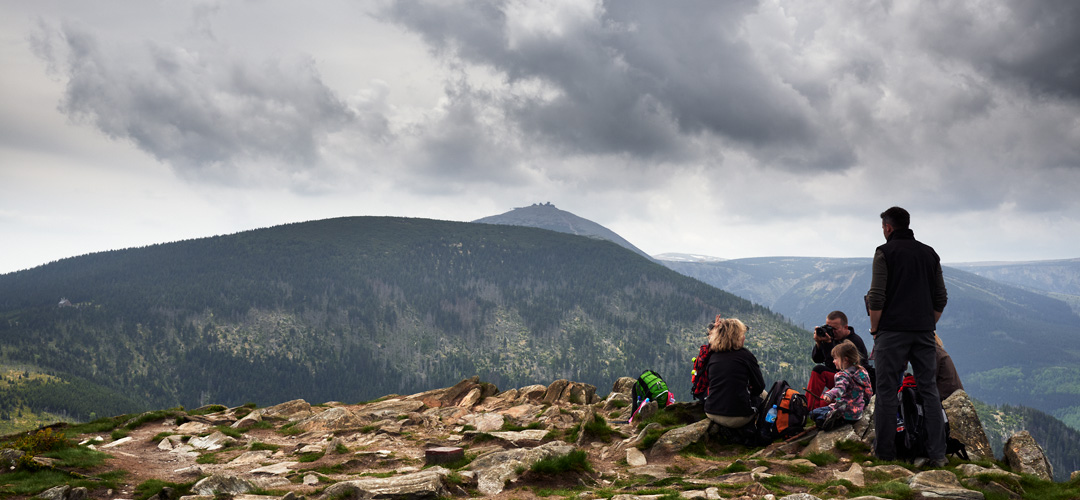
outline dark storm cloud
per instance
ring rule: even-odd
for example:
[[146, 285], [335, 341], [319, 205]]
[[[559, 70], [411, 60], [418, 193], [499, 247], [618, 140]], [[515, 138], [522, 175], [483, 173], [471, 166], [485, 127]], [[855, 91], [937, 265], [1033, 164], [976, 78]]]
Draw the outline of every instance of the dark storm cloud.
[[1011, 0], [988, 5], [981, 3], [946, 2], [921, 11], [920, 19], [916, 26], [932, 49], [948, 56], [964, 59], [992, 75], [1022, 83], [1036, 93], [1080, 99], [1080, 2], [1073, 0]]
[[687, 158], [687, 143], [701, 134], [738, 144], [765, 162], [795, 167], [842, 168], [854, 163], [855, 153], [818, 123], [815, 111], [802, 95], [763, 68], [743, 36], [743, 20], [756, 9], [756, 2], [683, 2], [665, 5], [646, 1], [623, 1], [607, 3], [591, 14], [561, 20], [555, 31], [529, 30], [528, 19], [513, 18], [517, 6], [508, 1], [464, 2], [436, 2], [409, 0], [394, 3], [383, 16], [418, 33], [435, 53], [494, 70], [503, 75], [511, 86], [528, 87], [529, 82], [539, 82], [548, 92], [511, 92], [498, 104], [525, 134], [571, 153], [596, 154], [630, 154], [637, 157], [679, 161]]
[[348, 127], [363, 127], [368, 134], [385, 134], [386, 124], [379, 116], [357, 116], [324, 83], [310, 58], [269, 59], [258, 62], [230, 55], [226, 49], [195, 50], [146, 42], [132, 46], [106, 46], [93, 34], [66, 24], [58, 30], [41, 29], [31, 40], [37, 54], [68, 82], [59, 109], [73, 119], [91, 124], [112, 138], [132, 141], [137, 147], [187, 173], [213, 170], [227, 179], [236, 162], [273, 160], [296, 170], [317, 163], [325, 136]]

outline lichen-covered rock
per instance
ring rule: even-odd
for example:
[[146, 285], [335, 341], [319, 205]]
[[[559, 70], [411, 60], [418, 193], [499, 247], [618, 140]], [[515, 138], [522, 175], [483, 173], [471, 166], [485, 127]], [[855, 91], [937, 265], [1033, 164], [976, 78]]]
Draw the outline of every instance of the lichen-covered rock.
[[291, 421], [306, 418], [312, 415], [311, 405], [301, 398], [258, 410], [262, 417], [283, 418]]
[[954, 473], [947, 470], [932, 470], [916, 474], [908, 479], [908, 485], [913, 489], [920, 492], [925, 496], [930, 496], [936, 498], [943, 498], [959, 500], [984, 500], [983, 493], [965, 488]]
[[1053, 469], [1042, 448], [1026, 430], [1017, 433], [1010, 437], [1004, 447], [1005, 460], [1013, 470], [1026, 474], [1030, 474], [1045, 480], [1053, 480]]
[[518, 468], [528, 468], [542, 459], [567, 455], [573, 451], [575, 447], [559, 442], [551, 442], [538, 447], [509, 450], [492, 453], [479, 457], [470, 464], [469, 469], [477, 473], [477, 487], [480, 492], [486, 495], [494, 495], [500, 493], [505, 487], [506, 482], [516, 477]]
[[958, 389], [941, 404], [949, 420], [949, 431], [950, 437], [955, 438], [965, 445], [967, 452], [972, 460], [993, 459], [994, 455], [980, 420], [973, 404], [966, 392]]
[[711, 420], [705, 419], [692, 424], [670, 430], [659, 437], [652, 449], [654, 453], [677, 453], [692, 444], [704, 438], [708, 430]]
[[369, 478], [339, 482], [327, 488], [319, 498], [323, 499], [338, 498], [360, 498], [376, 500], [424, 500], [442, 498], [450, 496], [442, 479], [451, 472], [443, 467], [434, 467], [416, 473], [384, 478]]
[[254, 488], [248, 481], [232, 475], [218, 474], [203, 479], [197, 482], [192, 488], [192, 492], [199, 495], [216, 495], [220, 494], [233, 495], [245, 494]]
[[800, 451], [799, 456], [806, 457], [816, 453], [829, 452], [833, 452], [836, 448], [836, 444], [841, 441], [861, 441], [860, 437], [856, 434], [852, 425], [841, 425], [840, 427], [826, 432], [818, 432], [804, 449]]

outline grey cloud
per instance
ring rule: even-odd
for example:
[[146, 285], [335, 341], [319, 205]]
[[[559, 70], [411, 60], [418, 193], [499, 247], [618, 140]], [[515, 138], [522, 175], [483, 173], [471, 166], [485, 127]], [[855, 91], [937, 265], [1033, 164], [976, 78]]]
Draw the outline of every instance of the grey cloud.
[[387, 126], [382, 116], [358, 116], [323, 83], [311, 58], [273, 59], [255, 62], [231, 55], [223, 46], [199, 51], [147, 42], [134, 46], [104, 47], [94, 34], [66, 24], [60, 30], [36, 34], [36, 53], [61, 72], [68, 82], [59, 109], [75, 120], [89, 123], [112, 138], [132, 141], [138, 148], [186, 173], [203, 172], [230, 178], [229, 172], [240, 162], [280, 162], [287, 169], [302, 170], [318, 163], [322, 144], [328, 135], [355, 126], [364, 134], [378, 136], [386, 133]]
[[742, 19], [756, 8], [756, 2], [682, 2], [675, 4], [657, 4], [642, 0], [605, 3], [595, 17], [565, 24], [558, 35], [530, 34], [510, 39], [512, 19], [508, 18], [509, 1], [444, 3], [411, 0], [394, 3], [383, 16], [418, 33], [435, 53], [499, 71], [511, 85], [539, 81], [555, 89], [547, 94], [509, 93], [499, 105], [529, 136], [575, 154], [629, 154], [664, 161], [686, 160], [689, 140], [701, 135], [714, 136], [751, 150], [761, 161], [790, 167], [843, 168], [855, 162], [855, 152], [821, 125], [803, 96], [765, 71], [742, 35]]
[[966, 60], [993, 76], [1022, 83], [1035, 93], [1080, 99], [1080, 3], [1073, 0], [1004, 0], [991, 6], [977, 2], [947, 2], [920, 11], [921, 15], [915, 26], [932, 49], [948, 56]]

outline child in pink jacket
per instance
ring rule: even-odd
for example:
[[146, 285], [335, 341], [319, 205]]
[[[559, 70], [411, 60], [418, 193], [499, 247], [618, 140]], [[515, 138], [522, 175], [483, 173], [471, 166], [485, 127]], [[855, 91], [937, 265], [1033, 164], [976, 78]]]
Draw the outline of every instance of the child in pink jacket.
[[826, 406], [812, 410], [810, 416], [821, 430], [830, 430], [846, 423], [851, 423], [860, 419], [873, 392], [869, 375], [860, 364], [860, 354], [855, 346], [848, 340], [834, 347], [831, 353], [834, 363], [838, 369], [834, 377], [834, 387], [824, 392], [822, 398], [830, 403]]

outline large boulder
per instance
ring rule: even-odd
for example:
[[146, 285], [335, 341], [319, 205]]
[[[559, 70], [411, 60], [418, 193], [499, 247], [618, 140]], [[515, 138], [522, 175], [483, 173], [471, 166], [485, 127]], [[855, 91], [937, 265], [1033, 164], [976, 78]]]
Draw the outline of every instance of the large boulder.
[[670, 453], [677, 453], [692, 444], [700, 440], [705, 437], [711, 423], [709, 419], [705, 419], [692, 424], [670, 430], [661, 435], [652, 448], [653, 453], [667, 454]]
[[912, 489], [921, 493], [923, 497], [962, 500], [984, 500], [984, 493], [968, 489], [963, 486], [955, 474], [947, 470], [931, 470], [916, 474], [908, 479], [908, 484]]
[[476, 471], [478, 490], [485, 495], [495, 495], [503, 491], [507, 482], [517, 477], [519, 468], [527, 469], [542, 459], [567, 455], [574, 450], [573, 446], [560, 442], [550, 442], [534, 448], [517, 449], [491, 453], [475, 459], [469, 466], [470, 470]]
[[312, 415], [311, 405], [301, 398], [258, 410], [262, 417], [281, 418], [289, 420], [297, 420], [306, 418]]
[[948, 418], [950, 436], [964, 443], [967, 452], [972, 460], [994, 459], [994, 454], [972, 401], [964, 390], [958, 390], [943, 401], [942, 406]]
[[622, 394], [628, 397], [632, 397], [632, 391], [633, 387], [636, 382], [636, 379], [629, 377], [621, 377], [614, 382], [611, 392]]
[[833, 452], [836, 448], [836, 444], [841, 441], [857, 441], [862, 440], [856, 433], [852, 425], [843, 425], [830, 431], [819, 432], [814, 436], [807, 446], [799, 452], [799, 456], [806, 457], [816, 453], [829, 452]]
[[1042, 448], [1026, 430], [1017, 433], [1009, 438], [1004, 447], [1005, 462], [1015, 471], [1026, 474], [1030, 474], [1049, 481], [1053, 481], [1053, 469]]
[[344, 481], [333, 484], [324, 491], [319, 499], [356, 498], [379, 500], [424, 500], [450, 497], [450, 494], [443, 481], [444, 477], [450, 474], [450, 470], [440, 467], [433, 467], [416, 473], [384, 478], [370, 478]]
[[220, 474], [210, 476], [199, 481], [193, 486], [191, 491], [198, 495], [216, 495], [220, 494], [229, 495], [238, 495], [246, 493], [252, 490], [253, 486], [247, 481], [236, 476], [230, 475]]

